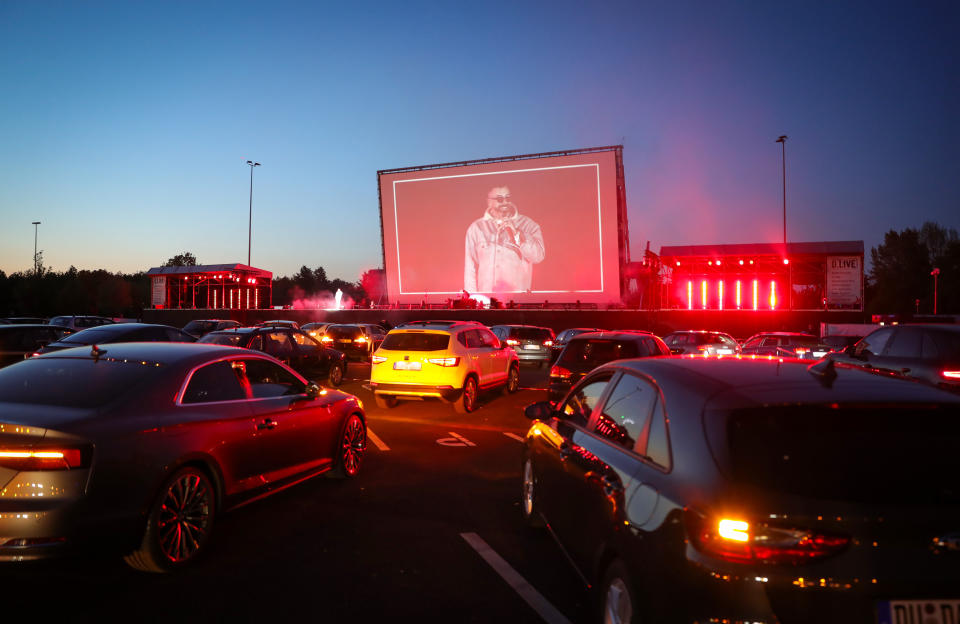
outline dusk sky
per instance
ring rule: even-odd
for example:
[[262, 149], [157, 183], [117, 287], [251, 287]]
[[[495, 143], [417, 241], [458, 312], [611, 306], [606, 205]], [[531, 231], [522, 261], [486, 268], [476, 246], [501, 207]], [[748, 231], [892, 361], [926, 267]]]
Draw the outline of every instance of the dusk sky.
[[254, 173], [252, 265], [287, 276], [304, 266], [325, 268], [328, 276], [354, 281], [382, 263], [376, 171], [381, 169], [618, 144], [623, 144], [631, 254], [638, 261], [648, 240], [654, 252], [666, 245], [778, 242], [782, 239], [781, 147], [775, 138], [786, 134], [787, 226], [789, 241], [863, 240], [868, 254], [889, 229], [918, 228], [927, 220], [960, 230], [960, 2], [533, 2], [433, 3], [61, 2], [1, 0], [0, 10], [0, 269], [8, 274], [33, 268], [34, 221], [39, 221], [39, 244], [46, 267], [141, 272], [187, 250], [203, 264], [246, 262], [250, 159], [263, 163]]

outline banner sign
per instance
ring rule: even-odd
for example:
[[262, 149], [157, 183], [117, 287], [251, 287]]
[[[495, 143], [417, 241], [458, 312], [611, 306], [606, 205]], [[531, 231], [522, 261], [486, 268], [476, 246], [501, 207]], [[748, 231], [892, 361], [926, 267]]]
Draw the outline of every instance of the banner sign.
[[826, 291], [828, 307], [849, 307], [853, 306], [862, 309], [862, 302], [861, 298], [863, 273], [862, 268], [862, 259], [858, 256], [829, 256], [827, 260]]
[[154, 307], [166, 307], [166, 276], [152, 276], [152, 288], [151, 305]]

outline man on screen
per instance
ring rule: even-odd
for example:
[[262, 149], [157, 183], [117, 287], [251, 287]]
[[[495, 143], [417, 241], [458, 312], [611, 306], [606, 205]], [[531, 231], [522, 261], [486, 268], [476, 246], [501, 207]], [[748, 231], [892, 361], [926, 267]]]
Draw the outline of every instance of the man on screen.
[[544, 257], [544, 245], [540, 226], [530, 218], [520, 214], [518, 208], [512, 203], [509, 187], [493, 187], [488, 193], [486, 213], [470, 225], [466, 233], [465, 252], [464, 290], [471, 293], [476, 292], [488, 293], [523, 292], [530, 291], [533, 265], [542, 261]]

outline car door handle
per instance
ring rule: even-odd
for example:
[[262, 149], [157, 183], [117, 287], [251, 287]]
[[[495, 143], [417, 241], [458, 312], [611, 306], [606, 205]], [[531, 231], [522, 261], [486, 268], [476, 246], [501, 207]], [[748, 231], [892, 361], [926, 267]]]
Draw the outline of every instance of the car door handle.
[[271, 430], [275, 428], [278, 423], [272, 419], [266, 418], [262, 422], [257, 424], [256, 427], [257, 430], [267, 430], [267, 429]]

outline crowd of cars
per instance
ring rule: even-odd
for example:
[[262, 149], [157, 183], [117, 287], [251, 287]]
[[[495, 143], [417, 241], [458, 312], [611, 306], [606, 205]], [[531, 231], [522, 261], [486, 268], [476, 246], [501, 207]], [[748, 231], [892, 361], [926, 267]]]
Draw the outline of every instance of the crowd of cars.
[[57, 317], [58, 323], [0, 322], [0, 353], [4, 358], [0, 372], [0, 486], [30, 508], [2, 507], [0, 515], [0, 560], [38, 559], [83, 543], [114, 547], [134, 569], [168, 572], [189, 564], [204, 550], [218, 513], [319, 474], [349, 478], [358, 475], [366, 447], [366, 412], [359, 398], [338, 390], [350, 360], [370, 363], [369, 388], [379, 408], [393, 408], [409, 400], [439, 399], [463, 415], [477, 410], [483, 393], [518, 392], [521, 365], [549, 369], [545, 401], [530, 404], [523, 413], [531, 420], [520, 463], [521, 516], [531, 527], [547, 527], [579, 574], [595, 591], [604, 622], [739, 621], [811, 622], [830, 612], [830, 621], [907, 622], [933, 612], [936, 622], [958, 621], [960, 599], [960, 459], [960, 326], [908, 325], [881, 327], [852, 344], [827, 345], [812, 334], [763, 331], [740, 342], [722, 331], [682, 330], [661, 337], [645, 330], [578, 327], [555, 333], [551, 328], [457, 320], [417, 320], [389, 328], [370, 324], [308, 324], [274, 319], [249, 328], [224, 320], [191, 321], [183, 330], [159, 324], [97, 322], [89, 317]]

